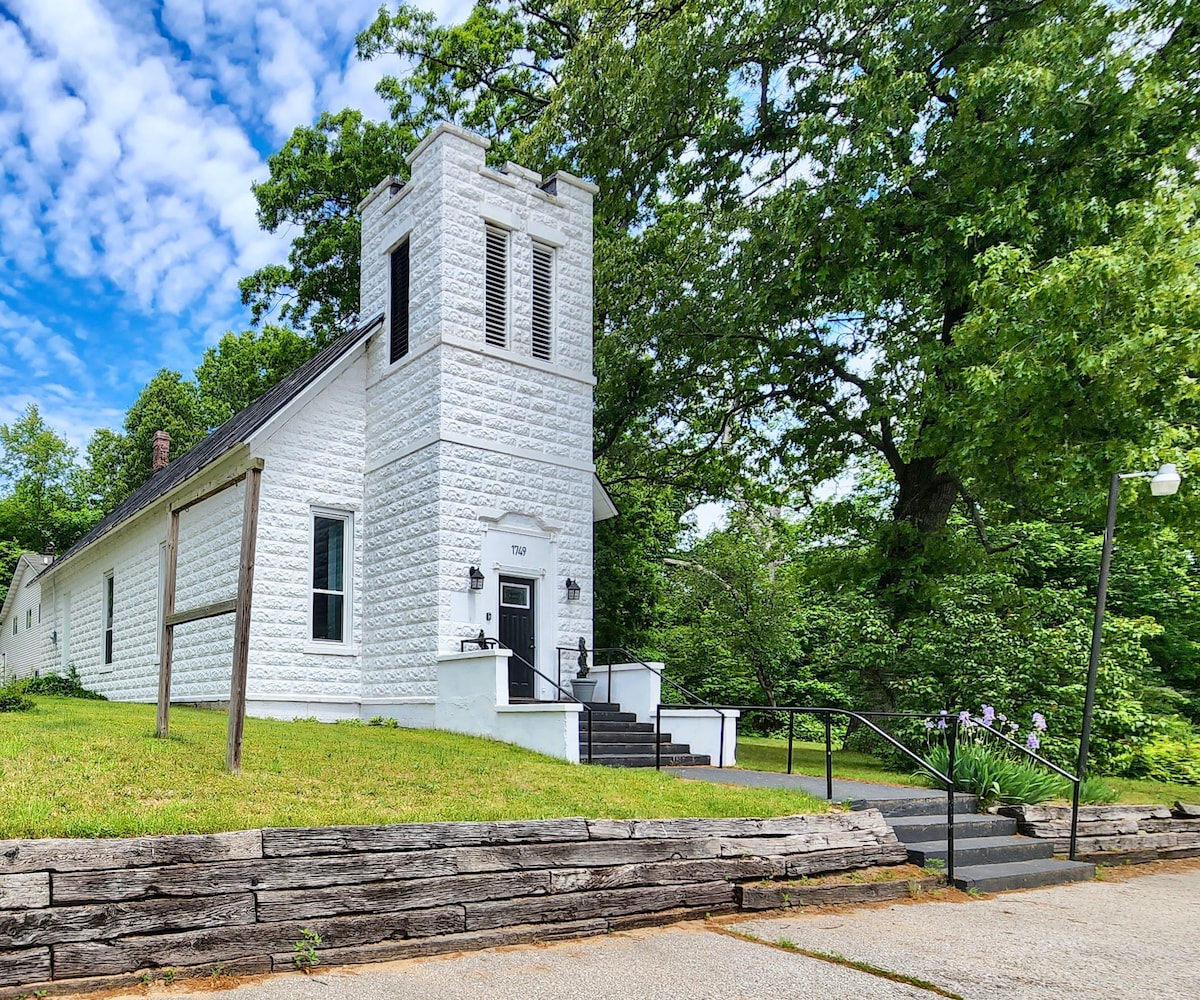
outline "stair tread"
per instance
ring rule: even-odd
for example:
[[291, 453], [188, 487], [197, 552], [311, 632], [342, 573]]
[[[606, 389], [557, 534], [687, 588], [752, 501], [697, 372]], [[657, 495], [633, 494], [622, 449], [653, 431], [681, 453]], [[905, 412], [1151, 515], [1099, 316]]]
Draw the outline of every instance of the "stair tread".
[[[877, 799], [865, 798], [851, 800], [853, 809], [860, 810], [872, 808], [878, 809], [885, 817], [896, 817], [945, 816], [947, 803], [945, 795], [895, 799]], [[959, 793], [955, 795], [955, 815], [972, 814], [977, 813], [977, 797], [971, 794]]]
[[[892, 826], [917, 826], [928, 825], [940, 821], [944, 823], [946, 818], [944, 813], [925, 816], [900, 816], [887, 819]], [[995, 823], [1009, 819], [1010, 817], [979, 813], [955, 813], [955, 826], [962, 824], [969, 825], [973, 824], [980, 825]]]
[[[1014, 835], [998, 835], [982, 837], [955, 837], [955, 850], [960, 850], [985, 847], [1013, 846], [1027, 844], [1053, 846], [1053, 841]], [[947, 838], [943, 837], [917, 842], [908, 842], [903, 845], [910, 850], [929, 850], [946, 849]]]
[[1049, 859], [1036, 859], [988, 864], [956, 866], [954, 884], [960, 888], [984, 891], [998, 891], [1021, 888], [1032, 888], [1075, 881], [1091, 880], [1095, 873], [1095, 866], [1089, 863]]

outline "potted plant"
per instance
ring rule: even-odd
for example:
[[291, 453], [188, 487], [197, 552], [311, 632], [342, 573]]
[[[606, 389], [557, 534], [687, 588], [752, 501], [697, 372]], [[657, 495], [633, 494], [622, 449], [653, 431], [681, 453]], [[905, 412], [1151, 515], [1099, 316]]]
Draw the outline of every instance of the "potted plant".
[[577, 672], [571, 683], [573, 696], [581, 702], [589, 702], [593, 700], [597, 681], [589, 676], [590, 672], [588, 661], [586, 642], [584, 637], [579, 637], [579, 656], [577, 662]]

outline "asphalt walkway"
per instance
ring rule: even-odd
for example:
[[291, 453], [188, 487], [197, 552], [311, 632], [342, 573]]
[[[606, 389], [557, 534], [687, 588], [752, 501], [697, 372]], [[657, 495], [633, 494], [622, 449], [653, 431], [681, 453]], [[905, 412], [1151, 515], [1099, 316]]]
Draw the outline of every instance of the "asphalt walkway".
[[[826, 778], [817, 776], [760, 771], [736, 768], [694, 767], [676, 767], [663, 770], [681, 778], [755, 787], [780, 788], [803, 791], [822, 799], [826, 797]], [[918, 786], [901, 786], [839, 779], [835, 777], [833, 781], [833, 802], [881, 801], [893, 799], [934, 798], [945, 798], [946, 791]]]
[[[914, 901], [875, 907], [824, 909], [781, 916], [731, 918], [545, 945], [516, 947], [347, 969], [317, 970], [312, 975], [280, 974], [224, 990], [204, 989], [202, 996], [215, 1000], [574, 1000], [585, 995], [594, 1000], [814, 1000], [836, 996], [865, 1000], [954, 996], [969, 1000], [1193, 1000], [1200, 995], [1200, 953], [1195, 946], [1200, 924], [1200, 868], [1177, 864], [1175, 871], [1110, 882], [1097, 881], [955, 902]], [[187, 983], [111, 995], [113, 1000], [189, 995]], [[828, 960], [836, 955], [874, 968], [872, 972]]]

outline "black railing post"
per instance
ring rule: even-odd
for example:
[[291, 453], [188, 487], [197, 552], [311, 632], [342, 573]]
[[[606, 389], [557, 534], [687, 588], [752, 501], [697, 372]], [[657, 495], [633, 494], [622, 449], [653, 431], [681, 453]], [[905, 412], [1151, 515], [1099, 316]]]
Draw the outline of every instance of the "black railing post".
[[831, 732], [831, 714], [827, 711], [823, 714], [824, 720], [826, 779], [827, 800], [833, 801], [833, 766]]
[[655, 746], [655, 766], [656, 770], [661, 770], [661, 702], [656, 707]]
[[1081, 789], [1081, 778], [1077, 774], [1073, 781], [1072, 814], [1069, 848], [1069, 860], [1076, 860], [1078, 823]]
[[948, 783], [947, 828], [947, 871], [948, 881], [953, 885], [955, 864], [955, 788], [956, 746], [959, 721], [957, 715], [951, 719], [947, 737], [948, 755], [948, 768], [947, 773]]
[[793, 768], [794, 721], [795, 717], [795, 712], [789, 712], [788, 742], [787, 763], [787, 774], [792, 774]]
[[718, 767], [724, 769], [724, 747], [725, 725], [726, 717], [724, 711], [720, 711], [720, 730], [719, 757]]
[[590, 706], [584, 705], [587, 714], [588, 734], [587, 759], [589, 764], [593, 762], [593, 712]]

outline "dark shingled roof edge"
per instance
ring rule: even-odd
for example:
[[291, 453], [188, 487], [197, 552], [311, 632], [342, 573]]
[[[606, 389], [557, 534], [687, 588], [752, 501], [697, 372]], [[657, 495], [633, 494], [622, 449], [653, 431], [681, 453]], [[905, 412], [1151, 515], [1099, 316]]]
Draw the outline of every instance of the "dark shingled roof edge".
[[250, 436], [285, 407], [332, 365], [360, 344], [384, 319], [383, 313], [338, 338], [211, 433], [198, 444], [160, 470], [90, 530], [38, 576], [49, 573], [219, 459], [237, 445], [247, 442]]

